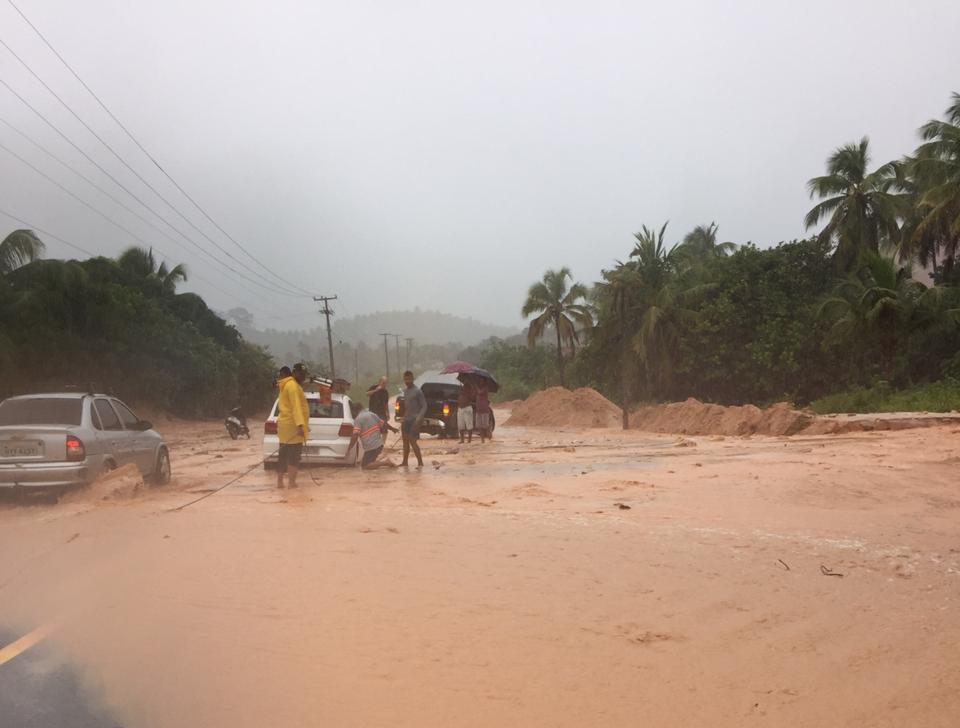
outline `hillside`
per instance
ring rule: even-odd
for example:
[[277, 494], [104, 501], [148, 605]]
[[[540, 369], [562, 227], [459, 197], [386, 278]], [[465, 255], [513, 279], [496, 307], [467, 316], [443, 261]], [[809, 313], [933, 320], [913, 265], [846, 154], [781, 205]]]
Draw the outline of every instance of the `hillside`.
[[[459, 317], [437, 311], [417, 310], [383, 312], [333, 319], [333, 336], [335, 344], [368, 346], [375, 350], [383, 346], [382, 331], [401, 334], [401, 347], [405, 352], [407, 336], [412, 338], [416, 346], [456, 344], [469, 347], [491, 337], [507, 338], [519, 334], [519, 328], [484, 323], [474, 319]], [[247, 340], [266, 347], [275, 355], [282, 357], [288, 353], [304, 354], [303, 358], [323, 358], [317, 355], [318, 348], [326, 352], [326, 330], [318, 313], [318, 326], [299, 330], [260, 329], [240, 308], [227, 313]], [[391, 351], [396, 347], [392, 337], [390, 341]]]

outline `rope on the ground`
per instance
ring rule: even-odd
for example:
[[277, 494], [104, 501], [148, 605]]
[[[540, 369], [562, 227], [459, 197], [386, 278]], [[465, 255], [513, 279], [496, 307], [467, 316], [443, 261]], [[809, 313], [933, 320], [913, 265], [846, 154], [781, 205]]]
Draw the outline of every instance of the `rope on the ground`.
[[279, 451], [275, 452], [263, 460], [259, 460], [253, 465], [226, 483], [188, 502], [176, 507], [164, 510], [164, 512], [175, 512], [180, 511], [221, 491], [240, 480], [254, 470], [262, 466], [265, 461], [270, 457], [277, 455]]

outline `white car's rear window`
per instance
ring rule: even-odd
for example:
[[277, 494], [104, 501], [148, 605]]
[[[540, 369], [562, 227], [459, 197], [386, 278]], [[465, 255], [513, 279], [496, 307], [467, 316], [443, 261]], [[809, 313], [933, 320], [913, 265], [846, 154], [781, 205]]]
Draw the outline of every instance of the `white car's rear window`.
[[[311, 419], [343, 419], [344, 413], [343, 403], [340, 401], [333, 401], [329, 404], [324, 404], [316, 399], [308, 399], [308, 403]], [[272, 416], [277, 418], [278, 414], [278, 405], [275, 405]]]

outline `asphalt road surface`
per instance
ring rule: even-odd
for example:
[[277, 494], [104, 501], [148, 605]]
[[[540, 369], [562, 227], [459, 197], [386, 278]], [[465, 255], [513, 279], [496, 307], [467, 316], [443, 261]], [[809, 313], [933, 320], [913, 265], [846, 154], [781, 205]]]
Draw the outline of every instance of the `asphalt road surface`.
[[[51, 644], [42, 642], [0, 664], [0, 724], [5, 728], [120, 728], [123, 724], [112, 716], [84, 682], [78, 669], [62, 658]], [[0, 649], [13, 644], [22, 636], [0, 627]]]

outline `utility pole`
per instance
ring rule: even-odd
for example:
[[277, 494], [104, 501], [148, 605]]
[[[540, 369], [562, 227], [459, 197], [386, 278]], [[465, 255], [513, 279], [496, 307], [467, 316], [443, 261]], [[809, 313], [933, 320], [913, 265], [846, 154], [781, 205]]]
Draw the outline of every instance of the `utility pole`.
[[406, 368], [410, 370], [410, 359], [412, 346], [414, 339], [411, 337], [406, 337], [406, 344], [407, 345], [406, 352]]
[[332, 343], [332, 335], [330, 321], [330, 316], [334, 313], [329, 306], [329, 301], [337, 300], [337, 295], [332, 296], [319, 296], [313, 297], [314, 302], [323, 302], [323, 308], [319, 311], [324, 314], [326, 319], [326, 323], [328, 344], [330, 367], [330, 375], [332, 380], [336, 379], [336, 375], [334, 361], [334, 353]]
[[389, 363], [388, 337], [392, 335], [388, 333], [380, 333], [379, 335], [384, 336], [384, 344], [385, 360], [386, 366], [385, 373], [388, 379], [390, 374]]
[[355, 377], [354, 381], [359, 385], [359, 349], [355, 347]]
[[398, 371], [398, 375], [402, 375], [401, 368], [401, 361], [400, 352], [399, 341], [402, 335], [400, 334], [392, 334], [395, 338], [396, 357], [397, 361]]

